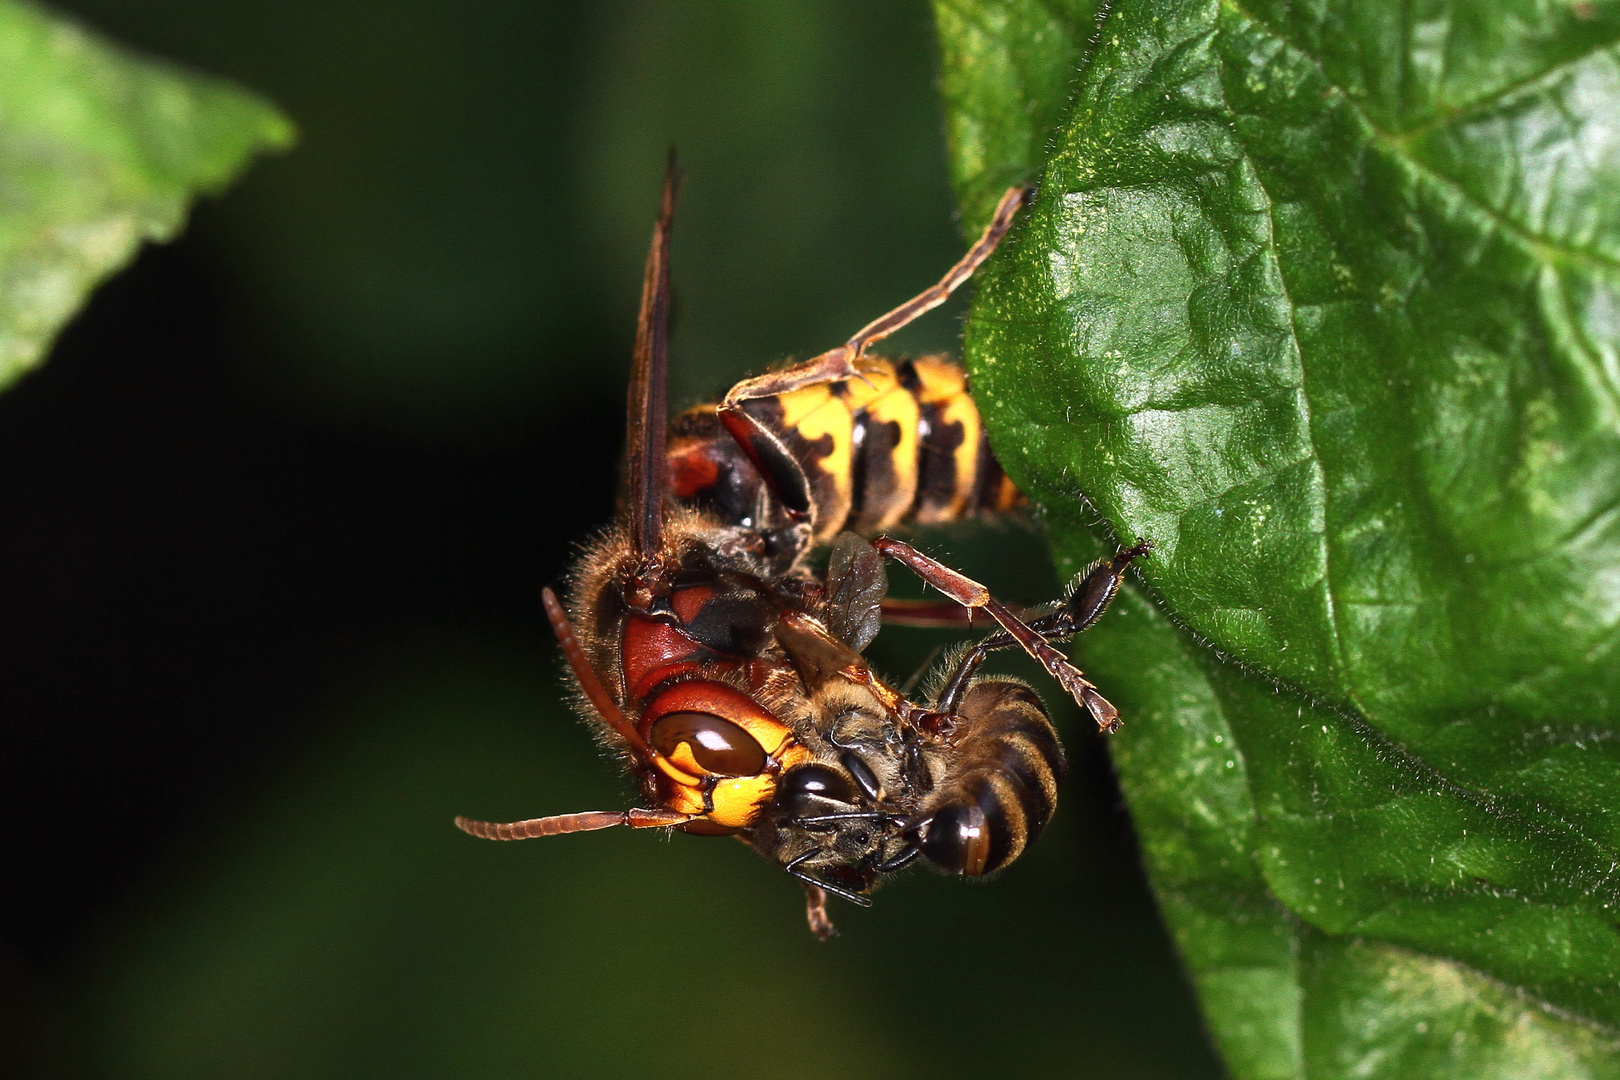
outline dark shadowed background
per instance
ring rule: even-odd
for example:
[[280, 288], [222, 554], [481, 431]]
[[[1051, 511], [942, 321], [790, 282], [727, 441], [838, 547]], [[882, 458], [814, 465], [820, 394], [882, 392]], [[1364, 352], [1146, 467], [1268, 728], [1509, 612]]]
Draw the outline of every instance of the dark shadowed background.
[[[402, 0], [74, 0], [66, 8], [115, 38], [267, 92], [301, 125], [298, 150], [260, 165], [170, 248], [150, 250], [95, 297], [43, 367], [0, 400], [0, 1075], [103, 1078], [618, 1077], [660, 1070], [705, 1077], [1217, 1076], [1149, 895], [1101, 746], [1068, 711], [1062, 721], [1075, 766], [1050, 833], [998, 881], [970, 885], [917, 872], [882, 892], [873, 910], [835, 909], [845, 935], [823, 946], [805, 932], [799, 888], [735, 842], [614, 832], [519, 845], [481, 844], [451, 828], [455, 813], [499, 819], [626, 805], [627, 788], [567, 710], [536, 594], [610, 511], [637, 288], [666, 146], [679, 146], [688, 178], [676, 232], [675, 398], [689, 404], [781, 358], [818, 351], [934, 279], [961, 251], [947, 185], [931, 21], [925, 3], [563, 3]], [[922, 543], [1022, 601], [1056, 590], [1037, 534], [1010, 526], [926, 534]], [[882, 667], [903, 678], [940, 639], [891, 629], [872, 650]], [[947, 312], [907, 331], [894, 351], [953, 348], [959, 315]]]

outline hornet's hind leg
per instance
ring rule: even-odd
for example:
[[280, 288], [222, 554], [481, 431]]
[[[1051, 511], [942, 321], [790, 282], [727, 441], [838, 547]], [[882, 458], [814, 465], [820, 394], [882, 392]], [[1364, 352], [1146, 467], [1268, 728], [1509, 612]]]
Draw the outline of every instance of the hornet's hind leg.
[[938, 283], [862, 328], [844, 344], [813, 358], [802, 365], [743, 381], [732, 388], [721, 405], [722, 412], [735, 409], [742, 401], [779, 395], [810, 385], [859, 377], [856, 365], [868, 348], [944, 302], [954, 290], [967, 281], [996, 248], [1009, 229], [1017, 212], [1033, 194], [1033, 187], [1019, 186], [1010, 189], [1002, 196], [990, 223], [980, 238]]
[[989, 225], [978, 241], [938, 283], [865, 326], [842, 345], [797, 366], [742, 381], [729, 391], [716, 410], [725, 428], [776, 493], [781, 503], [795, 519], [802, 519], [809, 511], [809, 485], [801, 466], [772, 433], [744, 408], [745, 402], [780, 396], [806, 387], [861, 377], [857, 366], [868, 348], [945, 301], [955, 289], [966, 282], [995, 249], [1010, 227], [1017, 212], [1031, 196], [1034, 188], [1023, 186], [1009, 189], [1003, 196]]

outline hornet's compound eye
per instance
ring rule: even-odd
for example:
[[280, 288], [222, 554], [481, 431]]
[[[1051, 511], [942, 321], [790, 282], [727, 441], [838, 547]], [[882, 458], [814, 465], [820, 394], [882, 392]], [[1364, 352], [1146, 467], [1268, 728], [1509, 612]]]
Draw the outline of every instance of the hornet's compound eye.
[[826, 811], [825, 800], [853, 805], [855, 798], [851, 783], [842, 773], [826, 765], [811, 763], [791, 770], [784, 776], [779, 789], [778, 802], [793, 816], [809, 815]]
[[751, 777], [764, 773], [768, 757], [760, 743], [739, 725], [713, 714], [689, 711], [672, 713], [659, 718], [652, 726], [649, 741], [652, 747], [677, 767], [696, 776]]

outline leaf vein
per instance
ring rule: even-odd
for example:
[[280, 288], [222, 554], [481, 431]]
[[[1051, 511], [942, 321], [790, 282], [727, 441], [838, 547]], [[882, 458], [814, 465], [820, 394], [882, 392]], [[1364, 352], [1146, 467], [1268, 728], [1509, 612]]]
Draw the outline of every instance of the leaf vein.
[[[1267, 229], [1264, 244], [1287, 311], [1289, 323], [1289, 341], [1298, 374], [1298, 396], [1303, 427], [1313, 465], [1313, 484], [1319, 495], [1321, 513], [1324, 523], [1330, 518], [1328, 487], [1314, 428], [1315, 420], [1306, 377], [1304, 353], [1301, 347], [1295, 306], [1283, 271], [1276, 241], [1275, 199], [1264, 184], [1246, 147], [1243, 147], [1243, 159], [1255, 191], [1263, 198]], [[1351, 703], [1364, 716], [1369, 715], [1353, 680], [1339, 624], [1339, 613], [1333, 588], [1331, 568], [1333, 560], [1330, 537], [1325, 527], [1319, 532], [1322, 563], [1322, 591], [1331, 650], [1341, 685]], [[1286, 45], [1287, 41], [1279, 37], [1279, 42]]]
[[1599, 251], [1558, 240], [1538, 232], [1527, 223], [1518, 221], [1499, 208], [1493, 207], [1458, 182], [1411, 154], [1403, 144], [1403, 136], [1390, 133], [1377, 126], [1352, 95], [1329, 75], [1320, 60], [1279, 30], [1245, 9], [1237, 0], [1221, 0], [1225, 7], [1263, 33], [1310, 62], [1324, 82], [1352, 113], [1371, 138], [1392, 157], [1406, 165], [1415, 176], [1450, 194], [1485, 218], [1501, 230], [1517, 238], [1537, 263], [1551, 264], [1555, 256], [1578, 262], [1585, 260], [1611, 272], [1620, 272], [1620, 259]]
[[1564, 70], [1614, 47], [1620, 40], [1620, 34], [1616, 34], [1574, 54], [1560, 59], [1540, 69], [1472, 98], [1441, 108], [1428, 118], [1392, 134], [1395, 140], [1407, 140], [1445, 126], [1457, 119], [1480, 113], [1526, 89], [1547, 81]]

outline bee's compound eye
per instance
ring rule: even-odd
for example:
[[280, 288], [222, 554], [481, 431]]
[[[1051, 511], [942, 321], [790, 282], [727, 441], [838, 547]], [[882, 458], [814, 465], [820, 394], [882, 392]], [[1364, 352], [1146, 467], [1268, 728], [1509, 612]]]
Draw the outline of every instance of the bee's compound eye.
[[851, 750], [844, 750], [840, 756], [840, 762], [868, 798], [877, 799], [881, 793], [881, 786], [874, 772], [865, 760]]
[[779, 789], [778, 801], [793, 815], [814, 813], [818, 807], [818, 800], [828, 800], [848, 804], [854, 803], [854, 794], [849, 780], [837, 770], [821, 764], [807, 764], [791, 770], [784, 776]]
[[918, 828], [921, 851], [926, 858], [947, 872], [975, 876], [985, 873], [991, 846], [990, 828], [986, 815], [980, 807], [972, 803], [944, 807], [923, 821]]
[[654, 748], [678, 767], [702, 775], [737, 777], [757, 776], [765, 771], [768, 756], [758, 741], [738, 724], [713, 714], [697, 712], [676, 712], [661, 717], [652, 725], [649, 741]]

